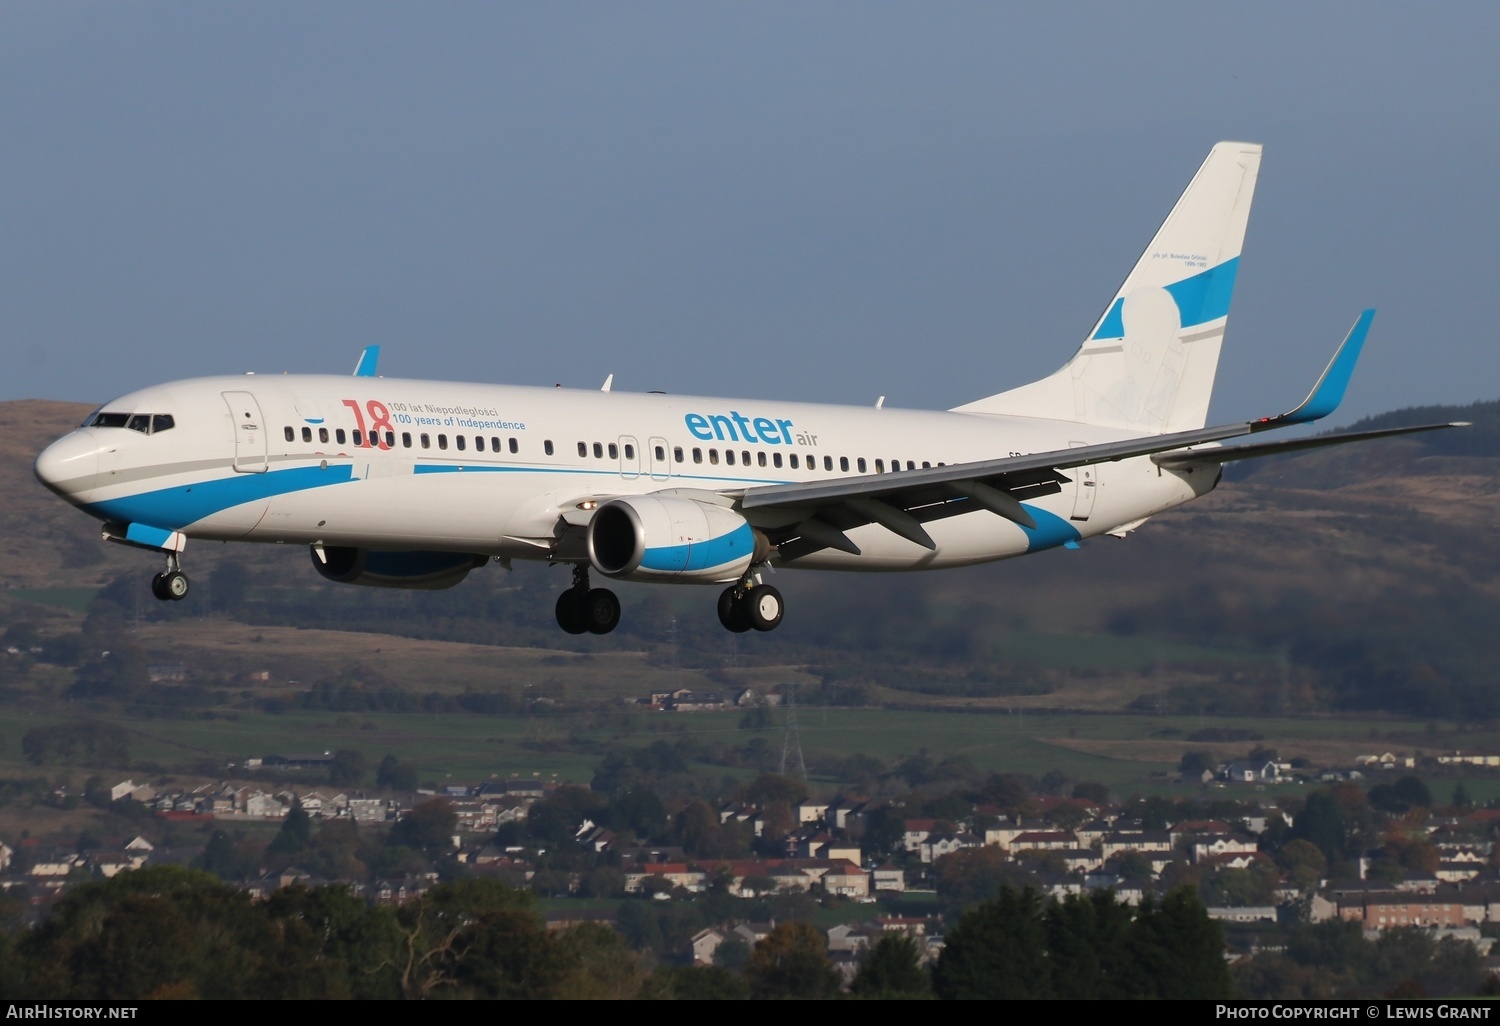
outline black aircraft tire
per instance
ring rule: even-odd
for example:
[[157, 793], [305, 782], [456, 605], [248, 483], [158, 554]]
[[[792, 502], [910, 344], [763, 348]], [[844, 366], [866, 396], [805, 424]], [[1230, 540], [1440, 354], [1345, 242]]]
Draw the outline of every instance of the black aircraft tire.
[[568, 634], [577, 635], [587, 631], [583, 606], [574, 590], [569, 588], [560, 594], [555, 609], [556, 620], [560, 628]]
[[588, 632], [597, 635], [604, 635], [613, 631], [620, 621], [620, 603], [613, 592], [604, 588], [596, 588], [589, 591], [583, 602], [582, 618]]
[[740, 602], [744, 617], [755, 630], [767, 633], [777, 628], [782, 621], [785, 609], [784, 602], [778, 590], [770, 585], [758, 585], [749, 589], [742, 598]]
[[172, 597], [170, 593], [166, 590], [165, 581], [166, 573], [158, 573], [152, 577], [150, 584], [151, 591], [154, 597], [161, 601], [169, 601]]
[[744, 633], [752, 629], [744, 605], [736, 600], [735, 589], [731, 587], [722, 592], [719, 598], [717, 606], [718, 616], [722, 625], [732, 633]]

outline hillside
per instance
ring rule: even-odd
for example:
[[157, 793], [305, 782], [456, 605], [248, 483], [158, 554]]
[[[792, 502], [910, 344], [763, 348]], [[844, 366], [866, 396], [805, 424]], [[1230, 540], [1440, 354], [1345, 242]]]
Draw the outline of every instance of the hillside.
[[[1491, 626], [1500, 615], [1500, 550], [1493, 543], [1500, 460], [1493, 444], [1457, 445], [1458, 430], [1286, 458], [1227, 481], [1207, 499], [1152, 520], [1126, 540], [1098, 539], [1082, 548], [945, 574], [874, 576], [783, 572], [776, 579], [790, 606], [787, 623], [773, 635], [738, 638], [722, 631], [714, 618], [712, 589], [621, 587], [628, 614], [620, 631], [607, 638], [567, 638], [551, 624], [552, 599], [567, 577], [555, 567], [486, 568], [449, 593], [402, 593], [329, 585], [311, 572], [302, 549], [197, 544], [185, 554], [198, 587], [188, 604], [162, 606], [145, 594], [153, 556], [102, 542], [92, 521], [47, 494], [29, 472], [34, 453], [89, 412], [81, 405], [30, 401], [0, 404], [0, 526], [10, 540], [0, 583], [9, 621], [47, 622], [44, 631], [67, 631], [101, 587], [156, 653], [169, 653], [188, 629], [191, 656], [205, 668], [227, 654], [234, 621], [278, 629], [330, 631], [320, 657], [292, 675], [304, 680], [329, 675], [381, 644], [373, 631], [451, 645], [453, 676], [474, 688], [472, 645], [509, 644], [506, 664], [531, 665], [548, 652], [621, 653], [634, 668], [610, 670], [637, 684], [649, 679], [648, 666], [676, 665], [680, 686], [767, 685], [811, 673], [825, 701], [899, 700], [963, 705], [1024, 704], [1116, 709], [1149, 695], [1160, 706], [1261, 713], [1324, 708], [1388, 709], [1413, 714], [1498, 715], [1488, 670], [1500, 657]], [[1392, 414], [1422, 420], [1477, 419], [1476, 438], [1487, 439], [1500, 403]], [[440, 648], [384, 668], [399, 687], [420, 687], [446, 658]], [[573, 666], [550, 673], [577, 694], [620, 692], [599, 682], [600, 667]]]

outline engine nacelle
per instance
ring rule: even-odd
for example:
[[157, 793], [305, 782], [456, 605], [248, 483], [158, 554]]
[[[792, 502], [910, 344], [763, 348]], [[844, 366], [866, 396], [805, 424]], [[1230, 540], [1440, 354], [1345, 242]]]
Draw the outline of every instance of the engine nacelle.
[[613, 578], [719, 582], [737, 581], [752, 564], [764, 559], [770, 549], [767, 539], [734, 510], [689, 498], [646, 495], [617, 498], [597, 508], [588, 525], [587, 544], [591, 566], [600, 573]]
[[489, 559], [483, 555], [435, 551], [385, 551], [354, 547], [325, 546], [320, 554], [315, 546], [311, 551], [312, 564], [323, 578], [336, 582], [381, 587], [432, 590], [446, 589], [462, 582], [470, 570], [484, 565]]

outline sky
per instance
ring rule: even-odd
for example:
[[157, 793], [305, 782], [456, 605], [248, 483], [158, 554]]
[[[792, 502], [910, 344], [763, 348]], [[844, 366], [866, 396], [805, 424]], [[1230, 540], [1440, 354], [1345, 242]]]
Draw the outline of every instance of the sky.
[[1403, 406], [1500, 398], [1500, 352], [1484, 302], [1494, 296], [1499, 140], [1494, 63], [1500, 5], [1472, 3], [718, 3], [129, 3], [9, 0], [0, 5], [0, 397], [95, 401], [163, 380], [222, 373], [349, 373], [363, 345], [380, 344], [383, 375], [595, 388], [612, 372], [619, 390], [945, 408], [1046, 375], [1072, 355], [1214, 141], [1248, 139], [1266, 147], [1210, 419], [1220, 421], [1280, 413], [1303, 397], [1362, 308], [1380, 311], [1338, 423]]

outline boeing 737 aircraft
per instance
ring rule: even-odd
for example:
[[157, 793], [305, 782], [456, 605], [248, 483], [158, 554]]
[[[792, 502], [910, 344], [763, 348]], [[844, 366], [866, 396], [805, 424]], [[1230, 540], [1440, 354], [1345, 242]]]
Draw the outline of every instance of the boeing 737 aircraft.
[[465, 384], [376, 377], [377, 347], [367, 349], [353, 376], [216, 377], [172, 382], [115, 398], [38, 456], [34, 472], [51, 491], [103, 522], [104, 538], [165, 553], [166, 566], [150, 585], [160, 600], [183, 599], [189, 586], [180, 563], [188, 538], [307, 544], [315, 571], [331, 581], [401, 588], [448, 588], [488, 561], [543, 560], [572, 566], [572, 586], [557, 600], [556, 621], [569, 633], [612, 631], [621, 612], [613, 592], [590, 584], [590, 570], [612, 579], [719, 585], [718, 616], [728, 631], [773, 630], [783, 617], [783, 596], [762, 577], [768, 567], [879, 571], [954, 567], [1028, 554], [1104, 534], [1123, 536], [1152, 516], [1211, 491], [1228, 461], [1448, 426], [1436, 425], [1229, 446], [1218, 442], [1324, 418], [1339, 404], [1374, 315], [1363, 312], [1308, 398], [1292, 412], [1251, 422], [1204, 427], [1261, 154], [1257, 144], [1218, 143], [1070, 362], [1048, 378], [941, 412], [642, 394]]

